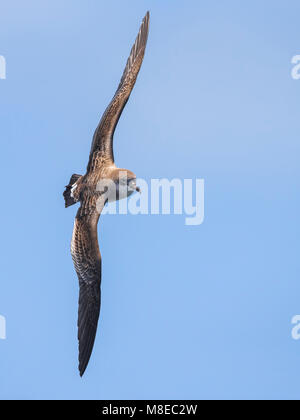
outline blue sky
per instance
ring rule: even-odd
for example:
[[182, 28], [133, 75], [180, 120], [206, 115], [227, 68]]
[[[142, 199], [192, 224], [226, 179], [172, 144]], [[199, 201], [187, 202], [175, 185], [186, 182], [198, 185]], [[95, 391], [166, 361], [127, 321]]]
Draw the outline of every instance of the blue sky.
[[[0, 55], [6, 56], [7, 80], [0, 80], [1, 174], [1, 256], [0, 313], [7, 319], [7, 340], [0, 340], [0, 398], [45, 399], [165, 399], [300, 398], [300, 342], [291, 338], [291, 318], [300, 312], [299, 253], [299, 179], [300, 81], [291, 79], [292, 57], [299, 53], [299, 1], [180, 1], [114, 0], [110, 1], [2, 0], [0, 20]], [[102, 306], [98, 333], [91, 361], [84, 377], [78, 376], [76, 331], [78, 286], [69, 251], [70, 240], [76, 208], [64, 209], [62, 191], [72, 173], [83, 173], [86, 166], [93, 132], [118, 83], [141, 20], [148, 8], [151, 13], [150, 35], [145, 59], [135, 88], [118, 126], [115, 137], [115, 158], [118, 165], [132, 170], [141, 178], [205, 178], [205, 222], [199, 227], [184, 226], [184, 216], [104, 216], [99, 223], [100, 244], [103, 261]]]

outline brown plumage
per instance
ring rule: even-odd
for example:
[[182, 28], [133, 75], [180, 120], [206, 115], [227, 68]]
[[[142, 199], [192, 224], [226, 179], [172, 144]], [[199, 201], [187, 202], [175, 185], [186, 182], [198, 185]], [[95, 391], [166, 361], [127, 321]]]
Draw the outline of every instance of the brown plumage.
[[[136, 176], [131, 171], [119, 168], [114, 164], [113, 145], [113, 137], [116, 126], [136, 81], [143, 59], [148, 36], [149, 24], [149, 11], [144, 18], [135, 42], [133, 46], [118, 88], [112, 100], [104, 113], [94, 134], [86, 175], [73, 174], [64, 192], [65, 207], [81, 202], [75, 219], [71, 247], [71, 254], [79, 281], [78, 337], [79, 343], [79, 371], [82, 376], [88, 364], [94, 344], [100, 310], [101, 292], [100, 288], [101, 280], [101, 255], [99, 249], [97, 233], [97, 224], [102, 210], [107, 201], [128, 196], [139, 189], [136, 185]], [[99, 189], [99, 182], [110, 180], [115, 187], [116, 195], [112, 196], [110, 189]]]

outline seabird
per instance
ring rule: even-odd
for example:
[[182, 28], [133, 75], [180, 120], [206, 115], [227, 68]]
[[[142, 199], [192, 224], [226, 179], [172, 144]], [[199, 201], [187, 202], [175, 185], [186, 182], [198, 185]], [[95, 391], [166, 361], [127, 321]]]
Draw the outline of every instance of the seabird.
[[[79, 280], [78, 336], [79, 346], [79, 372], [81, 377], [84, 373], [89, 361], [94, 344], [100, 310], [101, 292], [101, 256], [98, 243], [97, 226], [100, 214], [107, 201], [116, 200], [124, 197], [120, 192], [122, 187], [127, 197], [139, 189], [136, 185], [136, 175], [131, 171], [119, 168], [115, 165], [113, 151], [113, 137], [116, 126], [135, 84], [144, 56], [149, 30], [149, 11], [143, 20], [137, 37], [133, 46], [119, 85], [113, 98], [106, 109], [94, 134], [86, 174], [84, 175], [73, 174], [64, 192], [65, 207], [68, 207], [80, 201], [80, 206], [76, 215], [71, 243], [71, 253], [76, 272]], [[97, 186], [104, 180], [110, 180], [116, 186], [116, 193], [114, 198], [105, 194]]]

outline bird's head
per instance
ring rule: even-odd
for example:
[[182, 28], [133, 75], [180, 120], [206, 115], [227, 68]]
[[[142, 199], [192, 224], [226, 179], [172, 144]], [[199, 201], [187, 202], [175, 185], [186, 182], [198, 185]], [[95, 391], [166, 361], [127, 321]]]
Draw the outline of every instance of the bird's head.
[[116, 187], [116, 198], [117, 200], [128, 197], [135, 191], [140, 192], [140, 188], [136, 185], [136, 175], [132, 172], [126, 169], [116, 169], [113, 173], [113, 174], [112, 178], [115, 183]]

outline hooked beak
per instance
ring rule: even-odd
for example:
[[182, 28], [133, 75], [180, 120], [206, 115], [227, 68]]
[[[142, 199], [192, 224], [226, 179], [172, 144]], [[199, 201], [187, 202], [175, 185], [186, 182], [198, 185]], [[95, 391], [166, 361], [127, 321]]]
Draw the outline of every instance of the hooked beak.
[[137, 192], [141, 193], [141, 192], [140, 188], [136, 185], [136, 179], [132, 179], [129, 183], [128, 187], [131, 192], [137, 191]]

